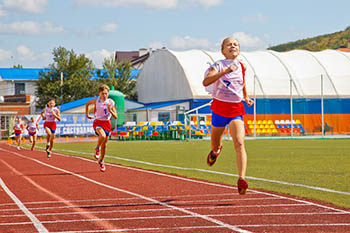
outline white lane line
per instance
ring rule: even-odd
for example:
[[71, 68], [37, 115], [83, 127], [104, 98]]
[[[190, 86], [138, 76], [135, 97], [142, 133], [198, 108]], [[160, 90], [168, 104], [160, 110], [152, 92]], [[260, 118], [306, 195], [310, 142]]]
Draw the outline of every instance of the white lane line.
[[[224, 206], [218, 206], [212, 207], [214, 206], [207, 207], [209, 206], [203, 207], [186, 207], [182, 209], [191, 210], [209, 209], [232, 208], [234, 209], [239, 208], [265, 208], [286, 207], [287, 207], [311, 206], [307, 204], [270, 204], [268, 205], [246, 205]], [[88, 205], [84, 206], [73, 206], [51, 207], [47, 207], [27, 208], [30, 210], [44, 210], [55, 209], [53, 210], [60, 209], [83, 208], [90, 208], [99, 207], [102, 205]], [[164, 209], [160, 208], [156, 208], [158, 209], [134, 209], [107, 211], [105, 212], [138, 212], [159, 211], [163, 211], [168, 210], [169, 212], [169, 208]], [[76, 212], [58, 213], [52, 212], [54, 213], [37, 213], [36, 215], [38, 216], [43, 215], [41, 216], [48, 215], [64, 215], [75, 214], [80, 213], [80, 212]], [[102, 213], [105, 211], [88, 211], [90, 212], [85, 212], [87, 213]], [[16, 216], [18, 215], [1, 215], [1, 217], [7, 217]], [[9, 210], [4, 210], [4, 212], [7, 212], [16, 209], [7, 209]], [[150, 205], [154, 205], [154, 203], [147, 203]], [[140, 205], [144, 205], [144, 203], [140, 203]], [[134, 204], [132, 205], [128, 205], [130, 206], [134, 206]], [[336, 212], [339, 213], [344, 213], [342, 212]]]
[[[126, 232], [137, 231], [135, 232], [141, 231], [158, 232], [156, 231], [163, 232], [170, 232], [176, 230], [192, 230], [199, 229], [221, 229], [224, 227], [216, 226], [191, 226], [189, 227], [184, 227], [164, 228], [143, 228], [123, 229], [99, 230], [93, 230], [75, 231], [55, 232], [51, 232], [54, 233], [90, 233], [97, 232], [95, 233], [104, 232]], [[302, 224], [276, 224], [271, 226], [286, 227], [307, 227], [309, 226], [314, 227], [326, 226], [324, 227], [337, 226], [350, 226], [350, 224], [345, 223], [345, 224], [339, 223], [341, 224], [314, 224], [310, 225]], [[248, 225], [251, 227], [269, 227], [272, 225]]]
[[[142, 169], [133, 167], [128, 167], [120, 165], [114, 164], [110, 164], [108, 163], [109, 166], [112, 166], [124, 169], [139, 171], [140, 172], [154, 174], [159, 176], [163, 176], [175, 179], [182, 180], [194, 183], [198, 183], [212, 186], [221, 187], [229, 189], [235, 189], [237, 188], [227, 185], [219, 184], [206, 182], [206, 181], [195, 180], [193, 179], [176, 176], [159, 172]], [[341, 212], [346, 213], [350, 213], [350, 211], [347, 211], [315, 203], [303, 200], [295, 199], [296, 198], [285, 197], [280, 195], [264, 192], [250, 189], [250, 192], [253, 192], [257, 194], [261, 194], [271, 196], [279, 197], [283, 199], [289, 200], [302, 203], [311, 205], [327, 209]], [[96, 163], [95, 161], [90, 159], [78, 156], [67, 155], [58, 153], [55, 152], [55, 154], [65, 157], [73, 158], [82, 160], [94, 163]], [[70, 152], [83, 154], [85, 152], [80, 152], [68, 150], [64, 150]]]
[[[163, 176], [175, 179], [196, 183], [225, 188], [230, 189], [236, 189], [236, 187], [233, 187], [228, 185], [213, 183], [187, 178], [172, 175], [155, 171], [153, 171], [132, 167], [128, 167], [120, 165], [107, 163], [110, 166], [112, 166], [124, 169], [139, 171], [140, 172], [154, 174], [159, 176]], [[250, 189], [249, 188], [250, 192], [254, 192], [256, 194], [260, 194], [269, 196], [280, 197], [278, 198], [289, 200], [319, 207], [327, 209], [341, 212], [346, 213], [350, 213], [349, 211], [347, 211], [315, 203], [308, 201], [296, 199], [295, 198], [285, 197], [280, 195], [259, 191]], [[64, 157], [68, 157], [82, 160], [94, 163], [96, 163], [96, 162], [92, 160], [87, 158], [68, 155], [58, 153], [54, 153], [56, 154]]]
[[28, 210], [25, 206], [11, 191], [6, 185], [0, 177], [0, 185], [2, 188], [7, 194], [16, 204], [31, 221], [30, 224], [33, 224], [36, 229], [41, 233], [47, 233], [48, 231], [38, 219]]
[[[17, 175], [23, 178], [36, 188], [42, 192], [45, 193], [53, 198], [57, 200], [65, 201], [65, 203], [68, 207], [69, 206], [76, 211], [78, 211], [82, 212], [84, 211], [78, 208], [74, 208], [73, 204], [70, 203], [66, 200], [60, 196], [54, 193], [40, 185], [30, 178], [26, 176], [22, 173], [17, 170], [5, 161], [1, 160], [7, 167], [11, 169], [11, 171], [15, 173]], [[98, 221], [100, 222], [96, 222], [96, 226], [97, 225], [100, 227], [107, 229], [113, 227], [115, 227], [110, 225], [110, 224], [103, 221]], [[97, 218], [97, 217], [89, 213], [85, 213], [87, 214], [83, 214], [83, 216], [88, 218], [93, 219]]]
[[[154, 196], [150, 198], [158, 199], [162, 199], [167, 198], [165, 199], [178, 198], [185, 198], [190, 197], [188, 198], [199, 197], [212, 197], [229, 196], [233, 196], [233, 195], [230, 191], [230, 193], [207, 194], [183, 195], [163, 196]], [[84, 202], [96, 202], [113, 201], [134, 200], [139, 200], [139, 198], [132, 197], [130, 198], [110, 198], [90, 199], [70, 200], [66, 200], [71, 203]], [[23, 202], [23, 204], [28, 205], [33, 205], [52, 204], [58, 204], [67, 202], [65, 201], [38, 201], [36, 202]], [[0, 206], [7, 206], [16, 205], [15, 203], [2, 203]], [[242, 198], [244, 199], [239, 199], [242, 200], [250, 200], [250, 198]], [[250, 197], [254, 194], [250, 193]]]
[[138, 197], [141, 199], [156, 203], [165, 207], [185, 213], [197, 218], [200, 218], [213, 223], [240, 233], [250, 233], [250, 231], [248, 231], [241, 229], [229, 224], [227, 224], [219, 220], [215, 219], [212, 218], [205, 215], [199, 214], [182, 208], [170, 205], [166, 203], [158, 201], [154, 199], [129, 191], [105, 184], [75, 173], [64, 169], [59, 168], [49, 164], [42, 162], [39, 160], [24, 156], [16, 152], [11, 151], [0, 148], [0, 150], [6, 151], [7, 153], [11, 153], [25, 159], [31, 160], [35, 162], [48, 167], [77, 177], [95, 184], [104, 187], [117, 191], [128, 194], [132, 196]]
[[[129, 217], [107, 218], [85, 219], [72, 219], [60, 220], [46, 221], [42, 221], [43, 224], [49, 224], [70, 223], [84, 222], [107, 221], [129, 221], [142, 220], [146, 220], [150, 221], [158, 219], [170, 219], [191, 218], [195, 218], [194, 216], [186, 215], [163, 215], [159, 216], [151, 216]], [[282, 216], [303, 215], [307, 215], [311, 216], [316, 215], [347, 215], [339, 212], [314, 212], [312, 213], [263, 213], [241, 214], [211, 214], [206, 216], [217, 217], [232, 217], [253, 216]], [[20, 223], [0, 223], [0, 226], [15, 225], [19, 225], [30, 224], [30, 222], [22, 222]], [[331, 222], [327, 224], [332, 224]], [[339, 223], [334, 223], [337, 224]]]
[[[120, 157], [116, 156], [105, 155], [106, 158], [109, 158], [119, 160], [117, 159], [126, 161], [131, 162], [148, 165], [156, 167], [162, 167], [175, 169], [179, 170], [196, 171], [200, 172], [216, 174], [235, 177], [239, 177], [237, 176], [239, 175], [210, 170], [195, 168], [189, 168], [176, 166], [160, 164], [149, 162], [130, 159]], [[350, 192], [340, 191], [326, 188], [308, 185], [300, 184], [293, 183], [289, 182], [274, 180], [262, 178], [247, 176], [245, 177], [248, 179], [262, 181], [272, 183], [282, 184], [284, 185], [300, 187], [310, 189], [326, 192], [335, 193], [345, 195], [350, 195]], [[90, 155], [90, 153], [73, 151], [72, 150], [58, 149], [58, 151], [63, 151], [75, 153], [80, 154], [85, 154]], [[57, 150], [56, 148], [55, 151]]]
[[[108, 213], [120, 213], [125, 212], [129, 213], [136, 212], [143, 212], [164, 211], [169, 211], [169, 208], [158, 208], [156, 209], [135, 209], [117, 210], [99, 211], [77, 212], [63, 212], [41, 213], [37, 213], [36, 216], [62, 215], [76, 215], [80, 213], [89, 213], [93, 214]], [[183, 209], [190, 210], [201, 210], [208, 209], [210, 210], [215, 208], [216, 209], [227, 209], [248, 208], [263, 208], [288, 207], [293, 207], [310, 206], [306, 204], [274, 204], [272, 205], [245, 205], [231, 206], [199, 207], [186, 207]], [[31, 210], [41, 210], [54, 209], [71, 208], [69, 207], [61, 207], [57, 208], [53, 207], [45, 207], [41, 208], [28, 208]], [[0, 217], [12, 217], [25, 216], [16, 214], [14, 215], [1, 215]], [[337, 213], [341, 213], [342, 215], [342, 212], [334, 212]], [[90, 208], [95, 206], [87, 206], [90, 207]]]
[[268, 224], [244, 225], [244, 227], [313, 227], [326, 226], [324, 227], [331, 226], [350, 226], [350, 223], [322, 223], [318, 224]]

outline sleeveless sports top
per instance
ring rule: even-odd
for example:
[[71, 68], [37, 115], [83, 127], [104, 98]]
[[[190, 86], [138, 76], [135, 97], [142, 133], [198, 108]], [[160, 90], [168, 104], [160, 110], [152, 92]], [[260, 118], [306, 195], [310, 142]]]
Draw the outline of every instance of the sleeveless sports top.
[[46, 117], [45, 121], [48, 122], [55, 122], [56, 120], [57, 119], [53, 116], [52, 112], [53, 110], [56, 114], [58, 113], [58, 109], [55, 107], [51, 108], [47, 107], [45, 109], [45, 119]]
[[235, 60], [229, 59], [223, 59], [225, 60], [220, 60], [216, 62], [207, 69], [205, 73], [205, 78], [212, 67], [218, 72], [224, 71], [223, 70], [228, 68], [232, 65], [234, 65], [238, 68], [234, 71], [224, 75], [217, 80], [217, 81], [206, 87], [206, 91], [207, 91], [211, 94], [213, 98], [226, 102], [237, 103], [242, 101], [243, 97], [244, 78], [245, 74], [243, 64], [236, 59]]
[[115, 104], [113, 100], [111, 99], [106, 99], [106, 101], [103, 101], [98, 97], [95, 104], [95, 119], [105, 121], [110, 120], [112, 114], [108, 111], [108, 106], [110, 103], [111, 107], [110, 105], [111, 109]]
[[29, 122], [28, 125], [28, 130], [31, 132], [36, 132], [36, 126], [35, 122]]
[[21, 131], [22, 129], [22, 124], [18, 122], [15, 122], [14, 125], [14, 129], [17, 131]]

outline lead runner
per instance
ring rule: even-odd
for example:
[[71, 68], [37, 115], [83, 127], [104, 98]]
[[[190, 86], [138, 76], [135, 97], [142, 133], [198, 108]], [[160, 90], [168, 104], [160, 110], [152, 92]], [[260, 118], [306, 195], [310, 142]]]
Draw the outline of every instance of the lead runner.
[[245, 67], [237, 58], [240, 53], [240, 48], [238, 40], [235, 38], [230, 37], [223, 40], [221, 47], [221, 51], [226, 59], [220, 60], [214, 63], [206, 72], [203, 84], [212, 95], [213, 101], [211, 105], [212, 114], [211, 150], [207, 157], [207, 162], [209, 166], [212, 166], [216, 161], [222, 150], [222, 137], [227, 124], [229, 127], [231, 136], [233, 141], [236, 154], [236, 160], [239, 178], [237, 182], [238, 191], [241, 195], [245, 194], [248, 188], [248, 184], [245, 180], [246, 169], [247, 165], [247, 156], [244, 144], [245, 131], [244, 127], [243, 116], [245, 114], [242, 100], [245, 101], [250, 108], [255, 102], [248, 97], [244, 77], [245, 79]]
[[[104, 164], [104, 158], [106, 150], [108, 138], [111, 132], [111, 124], [110, 119], [112, 115], [117, 120], [117, 114], [114, 101], [108, 98], [109, 91], [109, 87], [104, 84], [98, 88], [99, 96], [97, 99], [92, 99], [86, 103], [86, 117], [90, 119], [96, 118], [93, 123], [93, 127], [98, 138], [97, 145], [95, 151], [94, 157], [99, 161], [100, 171], [105, 172], [106, 168]], [[89, 115], [89, 105], [94, 105], [94, 117]]]

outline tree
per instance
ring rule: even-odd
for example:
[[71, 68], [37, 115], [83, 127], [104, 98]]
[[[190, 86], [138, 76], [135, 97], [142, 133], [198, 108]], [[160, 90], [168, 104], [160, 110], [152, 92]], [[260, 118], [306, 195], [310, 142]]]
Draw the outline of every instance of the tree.
[[114, 86], [115, 90], [122, 92], [126, 97], [133, 100], [137, 100], [136, 85], [136, 81], [130, 77], [132, 70], [130, 62], [122, 62], [116, 63], [114, 56], [109, 58], [105, 58], [103, 64], [103, 70], [99, 70], [96, 74], [100, 77], [99, 81], [105, 83], [110, 86]]
[[[53, 49], [53, 63], [49, 65], [48, 71], [39, 73], [39, 79], [37, 83], [37, 87], [36, 96], [38, 97], [37, 102], [37, 107], [42, 108], [44, 107], [50, 98], [54, 98], [58, 105], [89, 96], [95, 96], [98, 88], [95, 83], [91, 78], [94, 73], [94, 67], [93, 62], [84, 55], [77, 55], [73, 50], [69, 51], [63, 47], [59, 47]], [[61, 81], [61, 76], [63, 77]]]
[[16, 65], [13, 65], [12, 69], [13, 68], [22, 68], [24, 67], [20, 64]]

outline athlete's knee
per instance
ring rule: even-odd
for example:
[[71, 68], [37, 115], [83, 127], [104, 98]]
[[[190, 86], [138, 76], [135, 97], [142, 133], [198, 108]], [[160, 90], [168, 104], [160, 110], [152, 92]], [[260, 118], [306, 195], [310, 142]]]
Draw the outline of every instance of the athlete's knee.
[[238, 150], [242, 150], [244, 147], [244, 140], [240, 138], [237, 138], [233, 140], [235, 149]]

